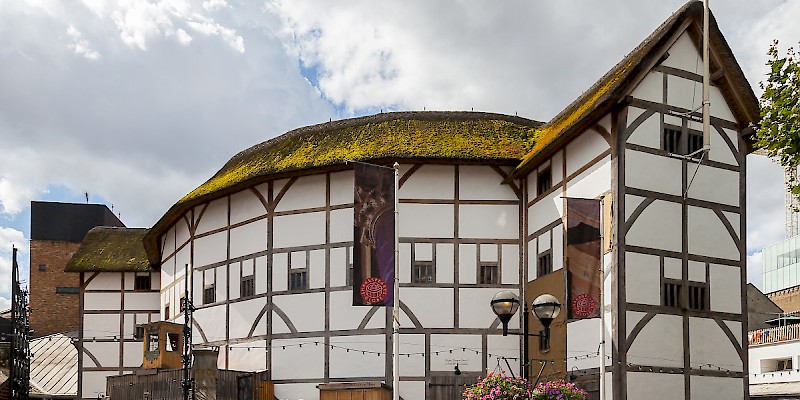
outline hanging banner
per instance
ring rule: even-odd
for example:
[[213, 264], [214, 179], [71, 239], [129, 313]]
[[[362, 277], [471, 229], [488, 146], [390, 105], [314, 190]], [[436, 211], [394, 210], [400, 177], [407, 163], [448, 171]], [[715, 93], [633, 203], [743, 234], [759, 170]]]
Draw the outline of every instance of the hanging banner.
[[353, 306], [393, 306], [395, 234], [395, 216], [394, 169], [361, 163], [355, 163], [354, 220], [353, 279]]
[[568, 319], [579, 319], [599, 317], [601, 273], [601, 242], [600, 219], [600, 201], [595, 199], [566, 198], [566, 226], [567, 230], [566, 257], [568, 272], [568, 296], [569, 302]]

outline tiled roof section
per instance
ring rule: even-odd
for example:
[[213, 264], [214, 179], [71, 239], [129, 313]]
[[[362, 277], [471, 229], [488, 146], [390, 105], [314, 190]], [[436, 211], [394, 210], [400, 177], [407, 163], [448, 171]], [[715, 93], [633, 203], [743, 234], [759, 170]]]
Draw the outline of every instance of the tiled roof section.
[[[538, 162], [538, 158], [547, 147], [559, 147], [558, 140], [577, 128], [586, 128], [585, 124], [594, 121], [593, 117], [606, 113], [626, 95], [640, 73], [649, 68], [665, 50], [668, 39], [683, 27], [683, 23], [692, 19], [702, 22], [703, 4], [699, 1], [690, 1], [673, 14], [621, 61], [602, 77], [590, 88], [534, 134], [534, 144], [513, 173], [517, 176]], [[745, 124], [755, 122], [758, 117], [758, 101], [742, 72], [712, 15], [710, 27], [710, 46], [718, 54], [720, 66], [726, 73], [728, 81], [722, 83], [719, 88], [728, 99], [735, 99], [734, 107], [739, 107]]]
[[31, 397], [50, 398], [73, 398], [77, 397], [78, 375], [78, 351], [72, 341], [77, 337], [77, 331], [63, 332], [31, 340], [30, 347], [32, 355], [30, 376], [31, 390]]
[[65, 272], [98, 272], [149, 271], [151, 267], [143, 242], [143, 238], [148, 229], [136, 228], [96, 227], [88, 232], [81, 245], [67, 264]]

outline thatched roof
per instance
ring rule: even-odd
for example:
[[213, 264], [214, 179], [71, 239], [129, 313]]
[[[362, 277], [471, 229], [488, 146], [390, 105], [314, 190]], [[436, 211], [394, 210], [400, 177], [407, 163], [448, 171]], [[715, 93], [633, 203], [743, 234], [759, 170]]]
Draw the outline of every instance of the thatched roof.
[[[702, 22], [703, 6], [700, 1], [690, 1], [678, 10], [635, 49], [584, 93], [546, 124], [518, 117], [497, 114], [466, 112], [407, 112], [387, 113], [326, 123], [297, 129], [252, 147], [236, 155], [211, 178], [174, 204], [145, 237], [145, 243], [151, 262], [158, 263], [160, 259], [157, 243], [159, 236], [192, 207], [271, 179], [334, 169], [346, 169], [347, 160], [368, 161], [487, 162], [516, 166], [512, 177], [521, 177], [553, 154], [576, 135], [589, 128], [615, 107], [621, 105], [647, 72], [662, 60], [675, 37], [687, 30], [696, 42]], [[712, 70], [723, 72], [714, 82], [722, 92], [742, 128], [757, 121], [759, 112], [758, 101], [712, 16], [710, 30]]]
[[65, 271], [70, 272], [125, 272], [148, 271], [152, 268], [144, 247], [143, 239], [148, 230], [141, 228], [95, 227], [88, 232], [79, 248], [68, 262]]

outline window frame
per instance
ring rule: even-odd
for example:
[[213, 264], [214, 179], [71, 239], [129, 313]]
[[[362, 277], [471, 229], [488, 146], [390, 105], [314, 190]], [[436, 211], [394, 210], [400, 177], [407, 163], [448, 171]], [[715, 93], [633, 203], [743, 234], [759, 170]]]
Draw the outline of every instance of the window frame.
[[[148, 291], [152, 291], [152, 278], [149, 273], [145, 275], [141, 275], [137, 274], [134, 277], [134, 291], [141, 292]], [[141, 287], [139, 283], [144, 281], [145, 278], [147, 281], [146, 289]]]
[[[548, 191], [553, 188], [552, 175], [552, 169], [550, 165], [549, 165], [541, 171], [537, 172], [536, 189], [536, 193], [537, 197], [542, 195]], [[546, 176], [546, 180], [541, 179]], [[543, 182], [546, 182], [546, 185], [543, 185]]]
[[[500, 272], [500, 267], [498, 262], [480, 262], [478, 266], [478, 280], [479, 284], [484, 285], [499, 285], [501, 281]], [[486, 274], [484, 273], [484, 269], [493, 269], [494, 271], [491, 275], [492, 279], [489, 281], [485, 280]]]
[[[537, 259], [537, 263], [536, 267], [537, 275], [536, 277], [537, 279], [553, 272], [554, 270], [553, 260], [552, 253], [552, 249], [550, 249], [545, 251], [538, 254]], [[548, 260], [549, 264], [546, 273], [541, 273], [543, 272], [542, 265], [542, 260], [544, 259]]]
[[[208, 304], [212, 304], [216, 302], [216, 284], [210, 284], [205, 286], [203, 289], [203, 303], [204, 305]], [[211, 294], [209, 297], [209, 293]]]
[[[308, 290], [309, 288], [308, 270], [305, 268], [296, 268], [294, 269], [289, 269], [288, 280], [288, 287], [287, 285], [289, 291], [297, 291]], [[300, 282], [302, 287], [296, 287], [294, 284], [294, 276], [298, 276], [302, 277]]]
[[[256, 293], [255, 282], [255, 274], [251, 274], [246, 276], [242, 276], [240, 280], [240, 298], [250, 298], [255, 297]], [[247, 288], [250, 292], [249, 294], [245, 294]]]
[[[432, 285], [436, 283], [436, 275], [435, 264], [431, 261], [423, 261], [419, 260], [412, 263], [411, 276], [411, 283], [419, 285]], [[422, 274], [419, 274], [420, 271], [424, 271], [429, 279], [427, 280], [422, 280]]]

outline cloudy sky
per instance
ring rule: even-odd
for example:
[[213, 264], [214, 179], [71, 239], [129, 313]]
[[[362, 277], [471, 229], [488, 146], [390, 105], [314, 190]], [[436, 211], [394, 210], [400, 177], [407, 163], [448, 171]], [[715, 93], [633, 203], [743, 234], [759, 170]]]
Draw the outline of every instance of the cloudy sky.
[[[30, 200], [83, 201], [87, 191], [91, 201], [111, 205], [128, 226], [150, 226], [179, 198], [212, 175], [223, 163], [238, 151], [299, 126], [387, 110], [477, 110], [516, 114], [545, 122], [578, 96], [684, 3], [680, 0], [654, 2], [634, 0], [421, 1], [233, 0], [0, 0], [0, 243], [0, 309], [8, 305], [11, 244], [21, 248], [20, 262], [27, 271]], [[728, 0], [711, 2], [725, 36], [755, 89], [765, 73], [765, 51], [775, 37], [786, 47], [800, 41], [800, 1]], [[760, 285], [760, 248], [783, 237], [782, 173], [774, 164], [760, 156], [749, 156], [748, 245], [751, 278]]]

